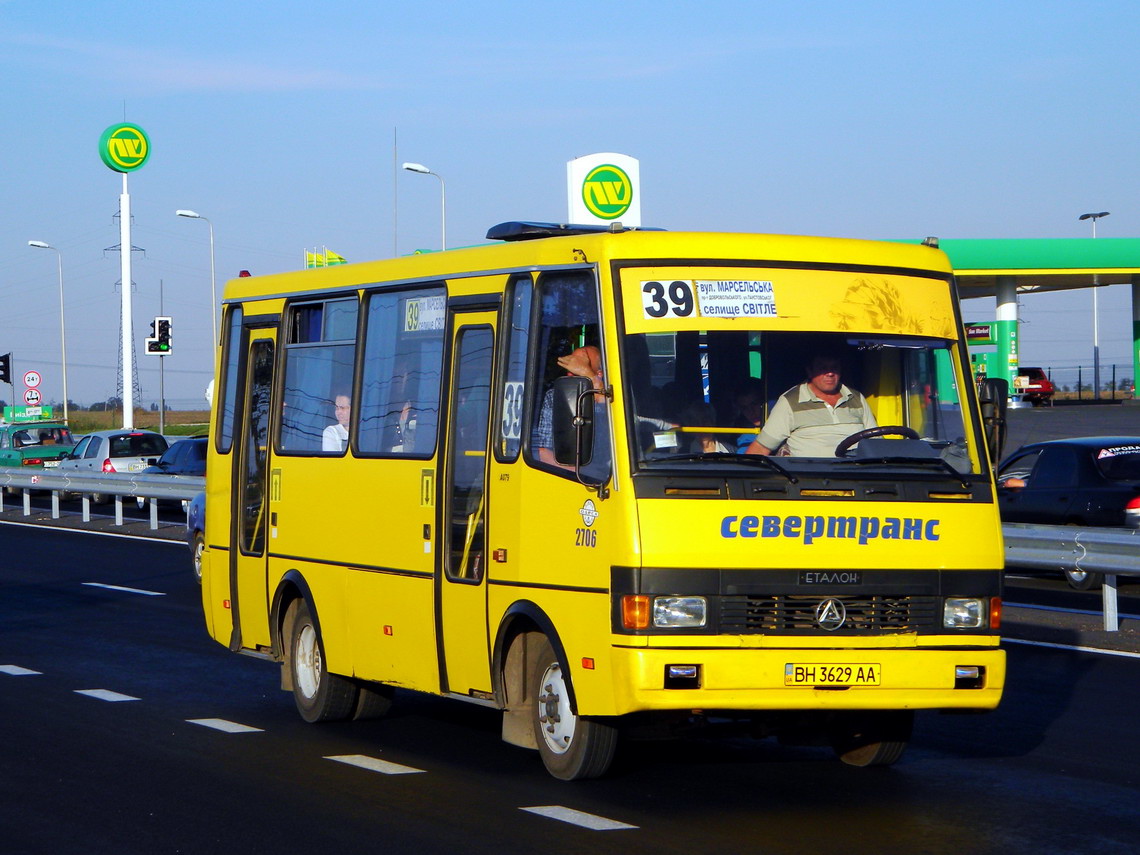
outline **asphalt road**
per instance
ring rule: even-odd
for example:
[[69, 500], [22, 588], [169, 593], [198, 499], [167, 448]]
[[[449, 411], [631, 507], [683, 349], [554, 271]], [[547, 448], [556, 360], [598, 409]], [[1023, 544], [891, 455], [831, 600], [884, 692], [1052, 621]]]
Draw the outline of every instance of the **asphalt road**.
[[550, 779], [534, 754], [499, 742], [497, 713], [451, 701], [401, 692], [394, 712], [382, 721], [313, 726], [301, 722], [270, 663], [229, 653], [206, 636], [184, 544], [0, 525], [0, 853], [446, 853], [877, 853], [1134, 853], [1140, 836], [1140, 744], [1134, 729], [1140, 698], [1140, 658], [1011, 643], [1009, 687], [1000, 710], [987, 715], [920, 714], [912, 748], [890, 769], [853, 769], [835, 762], [829, 750], [735, 737], [632, 744], [609, 778], [569, 784]]
[[1094, 405], [1058, 405], [1053, 407], [1019, 408], [1009, 410], [1007, 414], [1008, 432], [1003, 457], [1025, 444], [1048, 440], [1084, 436], [1140, 436], [1140, 404], [1127, 404], [1118, 403]]

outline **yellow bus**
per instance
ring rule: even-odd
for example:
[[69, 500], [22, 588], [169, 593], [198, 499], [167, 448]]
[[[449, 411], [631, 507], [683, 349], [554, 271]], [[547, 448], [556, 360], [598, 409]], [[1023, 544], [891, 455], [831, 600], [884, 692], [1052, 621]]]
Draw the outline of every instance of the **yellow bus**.
[[620, 733], [649, 724], [655, 733], [742, 718], [761, 736], [824, 738], [849, 765], [884, 765], [899, 759], [909, 739], [914, 710], [981, 710], [998, 705], [1006, 674], [999, 639], [1003, 550], [988, 450], [948, 260], [935, 246], [790, 236], [694, 233], [505, 222], [488, 232], [488, 246], [233, 280], [227, 284], [208, 466], [202, 597], [208, 632], [233, 651], [258, 652], [282, 664], [282, 683], [308, 722], [374, 717], [386, 712], [398, 687], [501, 709], [504, 741], [537, 750], [550, 773], [565, 780], [598, 776], [609, 768]]

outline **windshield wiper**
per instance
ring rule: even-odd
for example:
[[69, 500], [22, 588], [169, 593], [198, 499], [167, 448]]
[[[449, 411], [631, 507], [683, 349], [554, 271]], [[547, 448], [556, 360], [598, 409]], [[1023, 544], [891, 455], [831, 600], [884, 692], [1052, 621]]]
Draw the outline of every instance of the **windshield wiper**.
[[972, 481], [941, 456], [922, 457], [912, 456], [899, 456], [885, 455], [880, 457], [873, 457], [855, 458], [852, 462], [859, 465], [870, 463], [875, 464], [889, 464], [934, 465], [942, 469], [960, 482], [964, 489], [972, 488]]
[[782, 465], [769, 456], [752, 454], [736, 454], [728, 452], [705, 452], [674, 455], [651, 459], [651, 462], [700, 461], [722, 461], [767, 467], [786, 478], [792, 484], [798, 483], [799, 479]]

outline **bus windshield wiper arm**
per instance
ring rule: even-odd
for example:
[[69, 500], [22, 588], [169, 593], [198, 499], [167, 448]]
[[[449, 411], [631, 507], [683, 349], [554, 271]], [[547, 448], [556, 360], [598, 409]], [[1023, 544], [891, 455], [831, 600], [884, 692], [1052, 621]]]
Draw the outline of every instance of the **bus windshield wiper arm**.
[[799, 479], [782, 465], [768, 456], [752, 454], [737, 454], [726, 452], [703, 452], [669, 456], [665, 458], [659, 458], [653, 462], [691, 461], [710, 460], [720, 460], [751, 465], [766, 466], [784, 477], [792, 484], [798, 483]]
[[870, 463], [881, 464], [897, 464], [934, 465], [944, 470], [961, 483], [964, 488], [972, 487], [972, 481], [941, 456], [931, 457], [891, 457], [885, 456], [883, 457], [856, 459], [854, 462], [858, 465]]

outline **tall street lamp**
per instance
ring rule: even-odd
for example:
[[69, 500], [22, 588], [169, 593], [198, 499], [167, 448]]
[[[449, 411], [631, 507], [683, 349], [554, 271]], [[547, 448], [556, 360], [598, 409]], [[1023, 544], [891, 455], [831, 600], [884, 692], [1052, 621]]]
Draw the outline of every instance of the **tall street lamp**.
[[[1100, 388], [1099, 332], [1098, 295], [1099, 276], [1094, 272], [1093, 294], [1094, 370], [1094, 401], [1099, 400]], [[1092, 239], [1096, 239], [1096, 223], [1098, 219], [1108, 216], [1111, 212], [1104, 211], [1093, 213], [1085, 213], [1079, 216], [1079, 221], [1091, 220], [1092, 230]]]
[[67, 376], [66, 341], [64, 311], [64, 291], [62, 261], [62, 255], [57, 248], [43, 241], [30, 240], [27, 244], [31, 247], [51, 250], [57, 253], [59, 285], [61, 342], [61, 367], [63, 390], [63, 419], [66, 424], [68, 420], [68, 399]]
[[216, 348], [218, 344], [217, 306], [216, 293], [215, 260], [214, 232], [211, 220], [191, 210], [180, 209], [175, 212], [176, 216], [202, 220], [206, 222], [209, 228], [211, 275], [211, 312], [213, 337], [212, 348]]
[[439, 174], [432, 171], [422, 164], [411, 162], [404, 162], [401, 167], [405, 170], [422, 174], [426, 174], [433, 175], [440, 180], [441, 186], [441, 250], [446, 250], [446, 197], [444, 179]]

